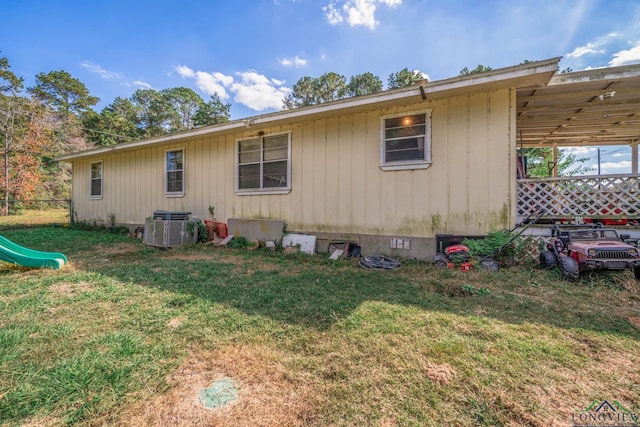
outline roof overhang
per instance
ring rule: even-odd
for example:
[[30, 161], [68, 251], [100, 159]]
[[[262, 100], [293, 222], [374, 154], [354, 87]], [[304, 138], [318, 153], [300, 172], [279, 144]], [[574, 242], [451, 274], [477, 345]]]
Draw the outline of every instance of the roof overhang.
[[640, 140], [640, 65], [625, 66], [557, 74], [546, 84], [517, 88], [517, 122], [518, 144], [524, 147], [552, 146], [621, 145], [635, 144]]
[[100, 148], [59, 156], [57, 160], [70, 162], [76, 160], [103, 155], [107, 153], [129, 151], [151, 146], [171, 144], [207, 136], [215, 136], [246, 131], [250, 126], [251, 130], [295, 123], [307, 120], [315, 120], [331, 116], [343, 115], [400, 105], [416, 104], [422, 102], [483, 91], [497, 90], [507, 88], [534, 87], [545, 86], [557, 71], [560, 58], [553, 58], [547, 60], [532, 62], [482, 73], [429, 82], [425, 81], [415, 85], [322, 104], [260, 115], [203, 128]]

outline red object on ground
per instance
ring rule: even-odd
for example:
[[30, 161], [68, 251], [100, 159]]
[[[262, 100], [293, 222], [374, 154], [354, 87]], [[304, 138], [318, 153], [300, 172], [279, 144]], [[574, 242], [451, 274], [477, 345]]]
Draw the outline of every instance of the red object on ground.
[[215, 237], [215, 222], [211, 220], [204, 220], [205, 225], [207, 229], [208, 235], [208, 241], [213, 241]]
[[469, 250], [467, 246], [461, 245], [450, 245], [452, 246], [448, 246], [445, 250], [446, 255], [448, 256], [453, 255], [459, 253], [468, 254]]
[[215, 227], [216, 233], [219, 237], [223, 239], [227, 237], [228, 235], [228, 229], [226, 224], [224, 223], [219, 222], [215, 222]]

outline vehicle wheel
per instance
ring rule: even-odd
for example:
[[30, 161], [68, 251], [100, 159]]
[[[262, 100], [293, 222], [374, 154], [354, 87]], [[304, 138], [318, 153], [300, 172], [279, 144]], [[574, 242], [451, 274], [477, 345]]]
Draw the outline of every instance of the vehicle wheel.
[[579, 276], [579, 267], [577, 262], [574, 258], [567, 256], [561, 256], [559, 262], [560, 260], [560, 269], [561, 275], [564, 280], [574, 281], [578, 280]]
[[545, 250], [540, 253], [539, 259], [540, 261], [540, 266], [545, 269], [552, 269], [557, 265], [557, 261], [556, 256], [553, 252], [548, 250]]
[[433, 261], [432, 262], [433, 265], [439, 268], [448, 268], [448, 260], [445, 254], [443, 253], [437, 253], [434, 257]]
[[639, 280], [640, 280], [640, 267], [635, 267], [634, 270], [634, 274], [636, 279]]
[[495, 271], [499, 270], [500, 266], [498, 262], [492, 258], [486, 257], [482, 257], [484, 258], [480, 258], [478, 264], [481, 269]]

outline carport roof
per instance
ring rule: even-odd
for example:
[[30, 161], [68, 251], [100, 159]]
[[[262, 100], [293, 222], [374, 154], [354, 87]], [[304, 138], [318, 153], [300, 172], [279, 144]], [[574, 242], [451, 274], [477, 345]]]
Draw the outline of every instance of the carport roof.
[[526, 147], [547, 146], [626, 145], [636, 143], [640, 140], [640, 65], [625, 66], [557, 74], [545, 85], [517, 88], [517, 131], [518, 145]]

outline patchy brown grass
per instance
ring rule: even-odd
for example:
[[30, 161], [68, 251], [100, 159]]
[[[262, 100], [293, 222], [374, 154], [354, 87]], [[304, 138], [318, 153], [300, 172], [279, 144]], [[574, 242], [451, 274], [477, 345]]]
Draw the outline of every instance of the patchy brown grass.
[[[313, 420], [314, 407], [317, 403], [317, 390], [313, 383], [306, 382], [286, 367], [283, 354], [268, 347], [256, 345], [235, 345], [212, 351], [200, 351], [191, 353], [180, 368], [167, 378], [167, 383], [171, 385], [168, 391], [146, 400], [135, 403], [123, 411], [117, 425], [122, 426], [173, 426], [177, 427], [196, 426], [305, 426]], [[202, 407], [197, 400], [198, 393], [216, 380], [227, 376], [235, 382], [239, 390], [239, 398], [225, 407], [210, 410]]]
[[52, 285], [49, 288], [50, 291], [61, 296], [68, 296], [76, 294], [90, 291], [94, 289], [94, 285], [84, 281], [76, 283], [70, 282], [63, 282]]
[[[636, 411], [640, 392], [640, 354], [637, 349], [640, 326], [640, 295], [627, 282], [629, 274], [589, 276], [576, 283], [561, 282], [555, 272], [517, 267], [496, 272], [437, 270], [424, 263], [406, 262], [395, 272], [361, 271], [354, 259], [331, 262], [321, 257], [283, 256], [199, 245], [167, 250], [153, 250], [134, 241], [103, 235], [97, 245], [84, 233], [68, 247], [72, 265], [59, 271], [9, 269], [0, 271], [0, 307], [11, 315], [0, 317], [0, 355], [5, 357], [0, 374], [0, 408], [7, 414], [14, 410], [5, 402], [37, 402], [34, 409], [0, 418], [6, 425], [165, 426], [485, 425], [526, 426], [569, 425], [572, 414], [598, 399], [616, 400]], [[238, 385], [240, 399], [224, 408], [206, 410], [197, 401], [198, 392], [224, 376]], [[78, 385], [78, 374], [90, 370], [92, 377]], [[59, 392], [60, 378], [68, 380], [69, 388]]]
[[127, 255], [132, 254], [137, 252], [139, 248], [139, 245], [132, 243], [117, 243], [119, 244], [105, 245], [101, 244], [96, 247], [95, 251], [107, 256]]
[[455, 377], [456, 373], [450, 364], [446, 363], [440, 364], [435, 364], [428, 362], [423, 367], [427, 377], [434, 382], [441, 384], [448, 384]]

